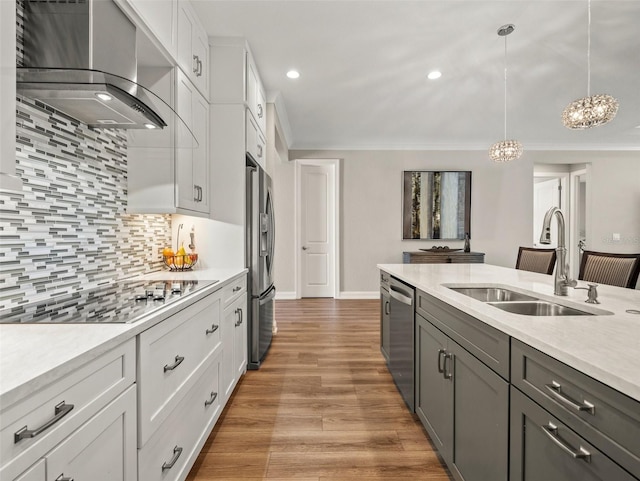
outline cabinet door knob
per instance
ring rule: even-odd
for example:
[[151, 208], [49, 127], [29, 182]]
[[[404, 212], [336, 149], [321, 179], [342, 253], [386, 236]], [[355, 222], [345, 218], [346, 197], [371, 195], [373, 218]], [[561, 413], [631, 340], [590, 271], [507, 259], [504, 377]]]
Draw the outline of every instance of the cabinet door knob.
[[304, 246], [302, 246], [302, 250], [304, 251], [308, 250], [308, 247]]

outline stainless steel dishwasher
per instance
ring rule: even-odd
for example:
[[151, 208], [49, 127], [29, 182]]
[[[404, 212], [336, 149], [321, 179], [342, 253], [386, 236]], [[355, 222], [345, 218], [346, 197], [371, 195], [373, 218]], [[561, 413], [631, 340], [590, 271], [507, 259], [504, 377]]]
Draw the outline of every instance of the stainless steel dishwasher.
[[414, 317], [415, 289], [392, 276], [389, 287], [390, 303], [390, 353], [389, 369], [396, 384], [410, 411], [414, 413]]

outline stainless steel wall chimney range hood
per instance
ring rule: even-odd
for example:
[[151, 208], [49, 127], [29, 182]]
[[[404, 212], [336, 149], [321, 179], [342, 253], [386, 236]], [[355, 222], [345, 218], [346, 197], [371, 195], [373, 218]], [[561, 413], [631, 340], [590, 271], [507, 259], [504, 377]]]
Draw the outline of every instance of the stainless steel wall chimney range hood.
[[17, 69], [17, 93], [42, 102], [94, 128], [164, 128], [167, 124], [154, 110], [162, 100], [137, 83], [136, 28], [112, 0], [26, 0], [24, 14], [24, 67]]

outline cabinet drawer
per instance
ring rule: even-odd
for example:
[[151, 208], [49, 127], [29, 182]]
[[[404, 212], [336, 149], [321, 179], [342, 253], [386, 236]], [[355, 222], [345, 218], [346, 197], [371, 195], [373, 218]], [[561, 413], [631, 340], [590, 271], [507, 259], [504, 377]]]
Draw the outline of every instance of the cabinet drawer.
[[135, 447], [136, 429], [136, 397], [135, 386], [130, 386], [128, 390], [112, 402], [66, 439], [52, 451], [46, 455], [47, 473], [47, 481], [55, 481], [59, 479], [72, 479], [98, 481], [136, 481], [137, 463]]
[[246, 291], [247, 285], [247, 278], [245, 274], [232, 280], [224, 287], [222, 296], [223, 300], [223, 308], [226, 307], [236, 299], [244, 292]]
[[206, 357], [220, 345], [220, 296], [214, 293], [191, 305], [181, 312], [169, 318], [139, 335], [138, 387], [139, 411], [139, 448], [145, 443], [175, 407], [184, 393], [195, 380], [194, 374]]
[[541, 480], [558, 481], [574, 481], [578, 480], [601, 481], [634, 481], [635, 478], [606, 456], [603, 452], [580, 436], [565, 424], [516, 389], [511, 387], [511, 413], [510, 480], [515, 481], [537, 481]]
[[[12, 479], [35, 463], [40, 458], [96, 413], [110, 401], [135, 382], [135, 340], [132, 339], [78, 369], [3, 411], [0, 416], [2, 465], [0, 472], [0, 479]], [[27, 430], [31, 431], [31, 437], [19, 438], [21, 432], [27, 435]]]
[[640, 478], [640, 403], [521, 342], [514, 339], [512, 346], [512, 383], [529, 396], [555, 415], [579, 434], [588, 439], [600, 449], [617, 462]]
[[220, 349], [207, 359], [207, 368], [177, 406], [162, 426], [138, 452], [139, 481], [171, 481], [184, 478], [190, 469], [219, 416], [222, 408], [222, 397], [219, 384], [220, 366]]
[[509, 336], [502, 332], [463, 312], [423, 292], [417, 290], [416, 311], [453, 339], [505, 379], [509, 381], [509, 363], [510, 349]]

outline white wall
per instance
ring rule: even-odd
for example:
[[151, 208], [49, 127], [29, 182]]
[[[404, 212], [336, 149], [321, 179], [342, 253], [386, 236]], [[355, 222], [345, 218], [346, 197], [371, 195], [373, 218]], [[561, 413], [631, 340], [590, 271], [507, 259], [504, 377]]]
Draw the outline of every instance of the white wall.
[[[489, 162], [485, 152], [451, 151], [291, 151], [288, 158], [342, 158], [341, 215], [341, 261], [342, 273], [341, 284], [343, 292], [378, 291], [377, 263], [402, 263], [402, 252], [439, 245], [462, 248], [463, 241], [401, 241], [401, 175], [403, 170], [472, 170], [471, 247], [473, 251], [485, 252], [487, 263], [511, 267], [515, 265], [518, 245], [531, 245], [533, 201], [533, 165], [542, 163], [553, 164], [588, 164], [590, 175], [590, 193], [588, 198], [589, 234], [592, 249], [613, 252], [640, 252], [640, 152], [592, 152], [528, 151], [518, 161], [502, 165]], [[294, 162], [279, 162], [274, 171], [275, 195], [274, 199], [277, 225], [275, 279], [280, 292], [294, 292], [294, 225], [295, 191]], [[614, 245], [610, 237], [613, 232], [621, 233], [622, 240]]]
[[[379, 283], [376, 263], [402, 263], [402, 252], [439, 245], [462, 247], [464, 241], [403, 241], [401, 220], [402, 171], [407, 170], [472, 170], [471, 245], [473, 251], [486, 253], [486, 263], [507, 266], [515, 266], [518, 245], [529, 245], [532, 234], [531, 218], [533, 190], [533, 162], [524, 158], [518, 162], [500, 165], [489, 161], [485, 152], [419, 151], [290, 151], [290, 158], [342, 158], [341, 215], [341, 256], [342, 276], [340, 281], [343, 292], [377, 292]], [[280, 292], [294, 291], [295, 268], [293, 251], [294, 235], [294, 211], [295, 195], [293, 162], [276, 164], [274, 197], [277, 220], [275, 279]]]

